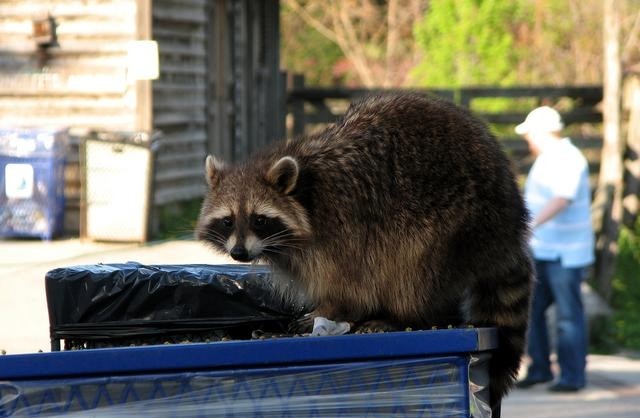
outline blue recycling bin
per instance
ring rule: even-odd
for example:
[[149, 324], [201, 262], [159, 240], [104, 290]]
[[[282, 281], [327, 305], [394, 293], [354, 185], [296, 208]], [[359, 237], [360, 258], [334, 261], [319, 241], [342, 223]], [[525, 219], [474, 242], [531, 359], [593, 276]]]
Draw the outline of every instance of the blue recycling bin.
[[64, 129], [0, 129], [0, 238], [21, 237], [38, 237], [47, 241], [62, 233], [63, 227], [65, 202], [64, 193], [64, 180], [65, 152], [68, 141], [68, 131]]
[[496, 348], [496, 330], [491, 328], [453, 329], [323, 337], [303, 337], [260, 340], [95, 349], [0, 356], [0, 417], [277, 417], [381, 417], [484, 418], [492, 416], [487, 402], [488, 368], [491, 350]]
[[[381, 417], [486, 418], [492, 414], [488, 404], [489, 362], [497, 345], [497, 330], [493, 328], [448, 329], [318, 337], [305, 336], [256, 339], [213, 340], [209, 342], [145, 345], [105, 348], [85, 348], [74, 350], [0, 356], [0, 417], [217, 417]], [[265, 266], [242, 265], [146, 265], [127, 263], [103, 265], [75, 266], [53, 270], [45, 278], [53, 338], [114, 341], [127, 336], [142, 339], [157, 332], [167, 337], [182, 330], [194, 335], [205, 326], [209, 329], [225, 329], [239, 322], [256, 327], [265, 325], [264, 319], [277, 319], [282, 313], [281, 298], [270, 298], [269, 270]]]

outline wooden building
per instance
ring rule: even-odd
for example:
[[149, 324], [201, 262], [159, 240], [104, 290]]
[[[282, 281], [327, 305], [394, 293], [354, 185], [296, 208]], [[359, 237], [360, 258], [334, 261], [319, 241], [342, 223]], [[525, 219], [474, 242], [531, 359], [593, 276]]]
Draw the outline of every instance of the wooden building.
[[[206, 153], [213, 153], [228, 160], [238, 160], [270, 140], [284, 136], [285, 84], [279, 69], [279, 0], [3, 0], [0, 4], [0, 126], [11, 127], [66, 126], [81, 136], [88, 130], [129, 132], [160, 131], [162, 135], [155, 146], [154, 208], [202, 196], [204, 190], [203, 163]], [[156, 40], [159, 53], [159, 77], [154, 80], [138, 80], [131, 77], [131, 44], [137, 40]], [[78, 230], [80, 179], [76, 146], [69, 151], [66, 177], [67, 215], [66, 230], [72, 233]], [[55, 40], [42, 41], [35, 28], [39, 22], [52, 23], [55, 28]]]

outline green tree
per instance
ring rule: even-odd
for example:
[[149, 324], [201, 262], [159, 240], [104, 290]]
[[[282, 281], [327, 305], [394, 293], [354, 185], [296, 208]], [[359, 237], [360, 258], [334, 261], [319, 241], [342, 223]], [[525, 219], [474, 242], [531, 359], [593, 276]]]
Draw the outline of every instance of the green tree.
[[[417, 62], [417, 49], [412, 37], [412, 29], [417, 21], [422, 17], [426, 2], [422, 0], [282, 0], [285, 9], [293, 12], [309, 26], [339, 47], [344, 57], [339, 64], [347, 82], [372, 88], [377, 87], [395, 87], [405, 85], [408, 72]], [[289, 12], [283, 19], [290, 16]]]
[[616, 261], [616, 271], [612, 283], [612, 298], [611, 302], [614, 309], [614, 331], [617, 342], [621, 345], [636, 350], [640, 350], [640, 288], [638, 284], [638, 269], [640, 265], [640, 220], [634, 228], [623, 227], [620, 232], [619, 243], [619, 254]]
[[337, 44], [310, 26], [293, 11], [290, 7], [284, 4], [281, 11], [281, 51], [282, 66], [291, 73], [298, 74], [304, 74], [306, 84], [313, 85], [331, 85], [343, 82], [343, 75], [340, 71], [336, 71], [336, 67], [344, 58], [342, 51]]
[[474, 85], [512, 85], [517, 79], [517, 64], [519, 57], [514, 36], [519, 25], [525, 23], [524, 4], [519, 2], [496, 0], [439, 0], [431, 2], [425, 16], [414, 28], [414, 36], [424, 55], [412, 74], [417, 85], [436, 87], [452, 87]]

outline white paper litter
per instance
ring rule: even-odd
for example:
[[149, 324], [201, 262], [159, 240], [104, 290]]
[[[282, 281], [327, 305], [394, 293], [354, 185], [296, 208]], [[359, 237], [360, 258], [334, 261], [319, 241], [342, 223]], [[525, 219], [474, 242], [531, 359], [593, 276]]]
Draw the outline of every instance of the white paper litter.
[[319, 336], [342, 335], [348, 333], [350, 330], [350, 324], [347, 322], [336, 322], [323, 317], [315, 317], [314, 322], [313, 329], [311, 335], [314, 336]]

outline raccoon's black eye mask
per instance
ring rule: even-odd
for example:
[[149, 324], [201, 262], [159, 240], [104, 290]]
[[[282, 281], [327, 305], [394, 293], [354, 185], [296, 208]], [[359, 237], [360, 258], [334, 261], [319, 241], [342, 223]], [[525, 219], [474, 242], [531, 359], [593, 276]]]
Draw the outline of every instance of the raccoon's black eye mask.
[[263, 228], [263, 227], [267, 226], [270, 221], [270, 219], [263, 215], [257, 215], [253, 217], [252, 222], [252, 226], [257, 229]]
[[282, 238], [284, 232], [287, 228], [282, 221], [277, 218], [270, 217], [263, 215], [251, 215], [249, 222], [250, 222], [251, 228], [261, 239], [273, 238], [277, 237]]
[[228, 229], [231, 229], [234, 225], [234, 221], [232, 217], [230, 216], [228, 216], [223, 218], [219, 221], [222, 225], [224, 227]]

